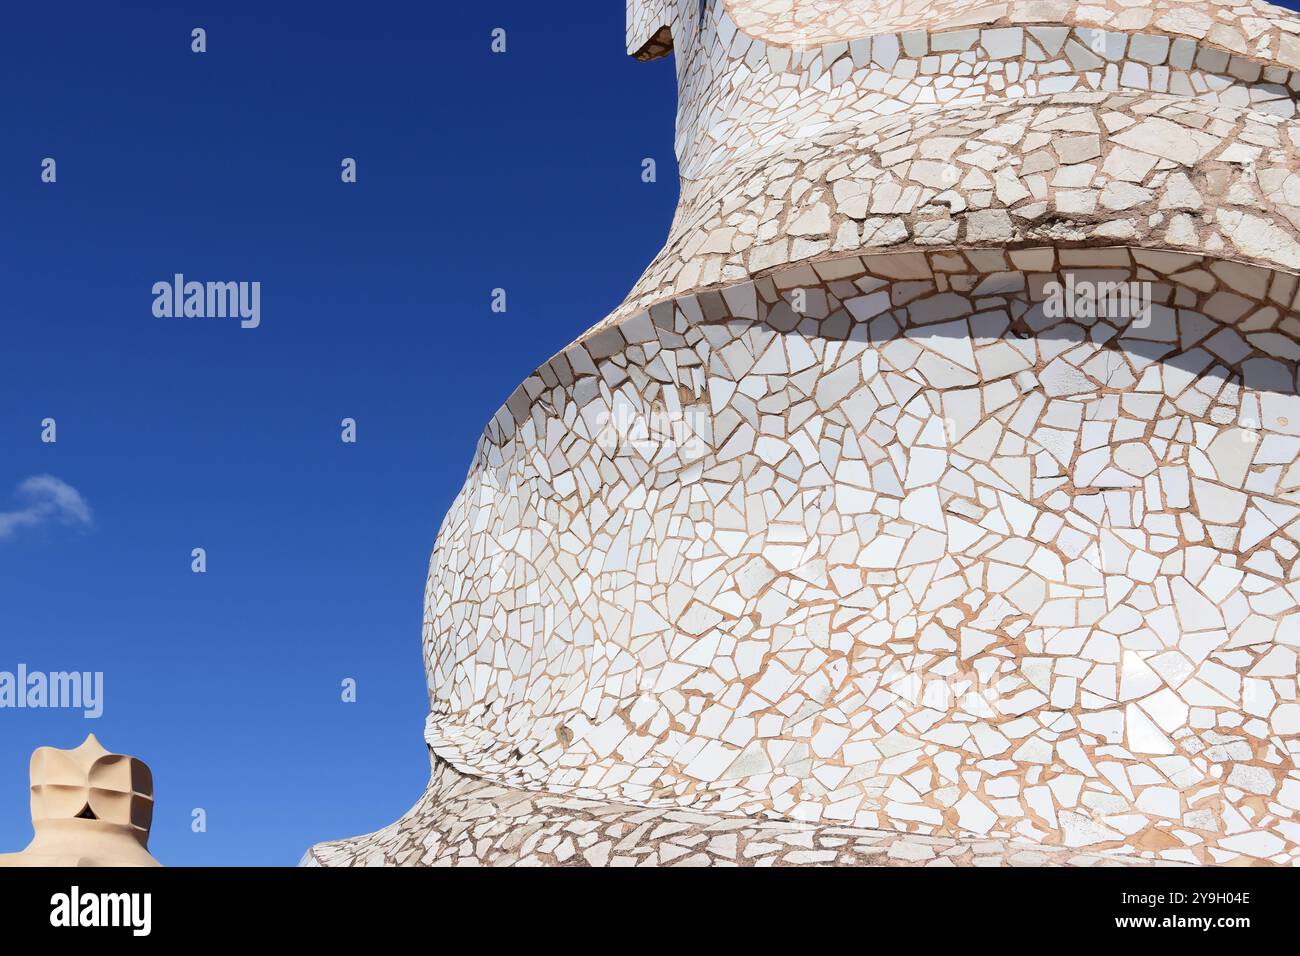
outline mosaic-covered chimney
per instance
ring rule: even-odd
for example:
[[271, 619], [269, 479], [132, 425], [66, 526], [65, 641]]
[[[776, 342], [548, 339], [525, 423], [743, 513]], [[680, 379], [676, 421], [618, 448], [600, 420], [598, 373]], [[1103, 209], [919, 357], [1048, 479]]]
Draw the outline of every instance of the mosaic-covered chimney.
[[[1300, 19], [1265, 3], [1121, 2], [634, 0], [628, 4], [627, 51], [640, 59], [676, 59], [681, 202], [665, 245], [620, 307], [524, 381], [488, 424], [433, 550], [424, 602], [431, 789], [404, 819], [376, 834], [312, 849], [312, 863], [547, 862], [861, 863], [886, 844], [898, 862], [931, 860], [936, 846], [958, 859], [1293, 864], [1299, 857], [1300, 456], [1297, 121]], [[577, 806], [593, 826], [533, 837]], [[806, 847], [761, 838], [765, 825], [812, 835]], [[658, 814], [681, 827], [638, 827]], [[901, 834], [948, 840], [911, 847]]]

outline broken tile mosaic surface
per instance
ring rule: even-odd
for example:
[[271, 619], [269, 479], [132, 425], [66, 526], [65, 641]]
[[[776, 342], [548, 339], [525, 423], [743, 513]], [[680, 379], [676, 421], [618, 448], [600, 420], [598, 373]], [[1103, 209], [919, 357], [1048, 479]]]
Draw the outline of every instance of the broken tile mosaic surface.
[[661, 810], [611, 801], [587, 800], [513, 788], [457, 775], [444, 765], [436, 767], [428, 793], [400, 820], [373, 835], [312, 847], [300, 861], [303, 866], [790, 866], [829, 865], [912, 866], [1151, 866], [1150, 862], [1119, 854], [1104, 854], [973, 837], [948, 838], [838, 826], [818, 826], [780, 820], [752, 820], [691, 810]]
[[[428, 793], [402, 820], [372, 835], [314, 847], [303, 861], [316, 864], [542, 863], [1295, 864], [1300, 858], [1300, 392], [1300, 271], [1296, 19], [1264, 3], [1196, 3], [715, 2], [630, 0], [627, 43], [634, 56], [674, 55], [682, 94], [676, 144], [685, 180], [667, 244], [617, 310], [524, 381], [488, 425], [433, 550], [425, 596], [424, 648], [431, 705], [425, 736], [435, 767]], [[1142, 310], [1060, 308], [1060, 290], [1091, 284], [1150, 295]]]

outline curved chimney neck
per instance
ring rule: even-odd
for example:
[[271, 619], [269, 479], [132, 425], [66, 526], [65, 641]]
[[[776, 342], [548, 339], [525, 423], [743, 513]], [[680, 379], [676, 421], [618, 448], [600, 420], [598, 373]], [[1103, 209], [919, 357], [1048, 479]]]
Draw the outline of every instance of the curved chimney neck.
[[684, 54], [697, 42], [704, 25], [717, 15], [717, 9], [724, 0], [627, 0], [627, 53], [642, 62], [659, 59], [675, 52], [678, 57], [678, 77], [682, 78]]

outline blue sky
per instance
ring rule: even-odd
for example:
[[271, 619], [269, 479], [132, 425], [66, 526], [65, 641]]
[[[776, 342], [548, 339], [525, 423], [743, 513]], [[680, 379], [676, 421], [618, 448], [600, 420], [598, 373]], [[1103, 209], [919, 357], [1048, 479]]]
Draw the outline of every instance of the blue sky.
[[[0, 523], [0, 669], [104, 671], [105, 714], [95, 721], [69, 710], [0, 710], [0, 851], [21, 849], [30, 838], [26, 762], [37, 745], [74, 746], [91, 730], [111, 749], [142, 756], [154, 770], [157, 800], [151, 848], [165, 864], [293, 864], [311, 842], [368, 831], [396, 819], [420, 794], [429, 769], [420, 733], [427, 705], [420, 649], [423, 580], [436, 529], [464, 479], [481, 428], [519, 380], [619, 303], [664, 240], [677, 197], [672, 135], [675, 93], [671, 59], [644, 65], [625, 56], [622, 2], [449, 4], [316, 2], [10, 4], [0, 40], [4, 150], [0, 152], [0, 513], [29, 517]], [[261, 327], [241, 330], [236, 320], [154, 318], [151, 286], [179, 272], [191, 279], [261, 282]], [[27, 478], [52, 475], [80, 494], [94, 518], [16, 492]], [[340, 182], [341, 158], [357, 158], [358, 183]], [[340, 442], [341, 418], [358, 420], [357, 444]], [[190, 52], [190, 30], [206, 28], [208, 53]], [[659, 182], [641, 182], [641, 158], [657, 159]], [[507, 53], [489, 52], [492, 28], [507, 29]], [[507, 289], [508, 313], [490, 312], [492, 288]], [[191, 573], [192, 548], [206, 548], [208, 573]], [[57, 183], [39, 181], [44, 157], [57, 160]], [[339, 700], [344, 677], [358, 681], [357, 703]], [[41, 421], [57, 420], [57, 444], [41, 443]], [[191, 832], [192, 809], [207, 811], [207, 833]]]

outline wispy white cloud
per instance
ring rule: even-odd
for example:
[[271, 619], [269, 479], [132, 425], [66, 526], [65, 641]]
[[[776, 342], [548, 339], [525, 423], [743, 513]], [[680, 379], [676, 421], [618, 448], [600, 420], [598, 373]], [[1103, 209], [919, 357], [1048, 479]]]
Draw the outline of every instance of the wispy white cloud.
[[21, 529], [36, 527], [52, 521], [69, 526], [89, 527], [94, 521], [91, 509], [81, 494], [69, 484], [51, 475], [35, 475], [23, 480], [16, 490], [15, 497], [21, 505], [20, 509], [0, 513], [0, 540], [10, 538]]

